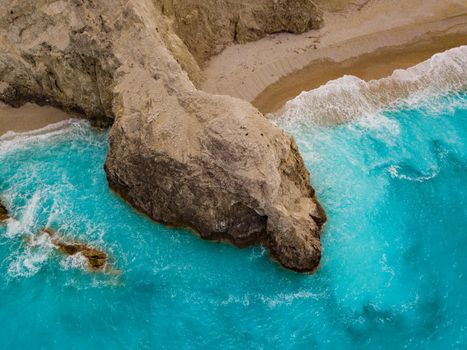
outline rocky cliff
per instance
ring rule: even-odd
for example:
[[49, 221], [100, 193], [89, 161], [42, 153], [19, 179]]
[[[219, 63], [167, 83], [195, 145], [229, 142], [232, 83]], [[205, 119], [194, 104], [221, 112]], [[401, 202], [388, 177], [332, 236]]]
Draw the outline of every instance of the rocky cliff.
[[[17, 106], [27, 100], [54, 105], [86, 117], [99, 124], [112, 125], [109, 152], [105, 166], [110, 186], [137, 208], [159, 222], [191, 228], [205, 239], [229, 241], [239, 246], [263, 244], [269, 248], [272, 256], [284, 266], [297, 271], [312, 271], [319, 263], [321, 253], [319, 234], [326, 217], [315, 198], [307, 170], [293, 140], [269, 122], [249, 103], [229, 97], [212, 95], [197, 90], [192, 80], [199, 79], [199, 62], [232, 40], [252, 40], [271, 31], [303, 31], [320, 22], [315, 8], [311, 1], [212, 1], [211, 7], [196, 6], [197, 1], [104, 0], [34, 1], [19, 0], [13, 1], [0, 0], [0, 100]], [[219, 21], [235, 22], [234, 35], [219, 33], [212, 17], [215, 12]], [[204, 20], [189, 22], [181, 8], [192, 9]], [[196, 48], [196, 39], [201, 46]]]
[[322, 22], [321, 12], [311, 0], [221, 0], [154, 0], [155, 4], [169, 20], [174, 30], [197, 60], [201, 64], [233, 42], [240, 43], [257, 40], [268, 34], [280, 32], [302, 33], [308, 30], [319, 28]]

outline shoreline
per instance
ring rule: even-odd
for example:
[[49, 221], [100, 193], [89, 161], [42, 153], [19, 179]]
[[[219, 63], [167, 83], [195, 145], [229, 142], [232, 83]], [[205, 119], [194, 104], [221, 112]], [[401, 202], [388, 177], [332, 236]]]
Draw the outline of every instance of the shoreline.
[[442, 41], [432, 40], [423, 41], [415, 43], [410, 46], [405, 45], [398, 47], [386, 47], [371, 53], [341, 61], [334, 61], [327, 59], [314, 61], [304, 68], [284, 77], [261, 92], [251, 103], [263, 114], [276, 113], [290, 100], [298, 96], [301, 92], [313, 90], [332, 80], [338, 79], [345, 75], [352, 75], [366, 81], [376, 80], [390, 76], [397, 69], [406, 69], [412, 67], [429, 59], [434, 55], [467, 43], [465, 36], [458, 34], [442, 38]]
[[432, 0], [425, 1], [417, 0], [404, 1], [400, 0], [390, 0], [384, 1], [372, 0], [360, 9], [329, 13], [325, 13], [325, 24], [323, 28], [298, 35], [282, 33], [271, 36], [252, 43], [231, 46], [210, 61], [204, 71], [206, 78], [201, 88], [207, 92], [236, 97], [252, 102], [263, 114], [276, 111], [288, 100], [297, 96], [300, 92], [309, 90], [347, 74], [355, 75], [365, 80], [378, 79], [390, 75], [396, 69], [404, 69], [422, 62], [434, 54], [467, 43], [467, 7], [454, 0], [448, 0], [442, 3]]
[[0, 137], [10, 131], [18, 133], [26, 132], [46, 127], [46, 126], [73, 118], [72, 116], [55, 107], [47, 106], [41, 106], [31, 103], [27, 103], [18, 108], [15, 108], [0, 102]]
[[[435, 54], [467, 43], [467, 6], [462, 6], [457, 0], [447, 0], [441, 4], [434, 0], [389, 0], [383, 1], [371, 0], [357, 9], [348, 7], [334, 12], [325, 12], [325, 24], [323, 28], [297, 35], [284, 33], [274, 34], [255, 42], [230, 46], [217, 56], [213, 57], [204, 70], [206, 78], [200, 89], [211, 93], [228, 95], [250, 101], [262, 114], [275, 113], [289, 100], [297, 96], [303, 91], [309, 91], [344, 75], [353, 75], [367, 81], [387, 77], [396, 69], [405, 69], [427, 60]], [[19, 132], [32, 131], [73, 117], [57, 108], [27, 103], [17, 109], [0, 103], [0, 136], [8, 131]]]

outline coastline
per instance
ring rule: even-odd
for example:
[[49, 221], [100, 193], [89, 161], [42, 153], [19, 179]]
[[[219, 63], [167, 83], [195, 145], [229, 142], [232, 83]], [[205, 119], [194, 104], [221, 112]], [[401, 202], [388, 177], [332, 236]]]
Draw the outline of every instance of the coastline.
[[41, 106], [31, 103], [27, 103], [18, 108], [11, 107], [0, 102], [0, 137], [9, 131], [18, 132], [25, 132], [45, 127], [48, 125], [60, 122], [72, 118], [71, 116], [61, 110], [54, 107], [46, 106]]
[[[358, 118], [373, 117], [386, 108], [391, 108], [408, 104], [412, 106], [421, 104], [433, 107], [439, 103], [434, 101], [441, 96], [445, 96], [451, 92], [465, 90], [465, 78], [467, 74], [467, 45], [463, 45], [436, 54], [424, 61], [404, 69], [398, 69], [388, 76], [368, 81], [354, 75], [346, 75], [338, 78], [316, 88], [305, 91], [290, 100], [277, 112], [266, 116], [276, 121], [281, 120], [286, 123], [308, 123], [326, 125], [332, 125], [350, 122]], [[383, 56], [391, 59], [390, 55]]]
[[[271, 349], [457, 349], [467, 342], [467, 234], [467, 0], [169, 0], [31, 1], [3, 1], [0, 19], [0, 284], [2, 296], [0, 339], [7, 349], [62, 349], [64, 343], [81, 350], [158, 348], [204, 350]], [[237, 97], [203, 91], [199, 85], [205, 62], [219, 52], [219, 75], [212, 83]]]
[[308, 32], [301, 35], [277, 34], [252, 43], [231, 46], [210, 61], [204, 71], [206, 78], [201, 88], [208, 92], [233, 96], [250, 101], [263, 113], [275, 112], [288, 100], [296, 96], [301, 92], [315, 88], [329, 81], [347, 74], [355, 75], [365, 80], [378, 79], [390, 75], [394, 69], [404, 69], [417, 64], [429, 58], [434, 54], [467, 43], [467, 7], [454, 0], [449, 0], [442, 3], [432, 0], [427, 1], [413, 0], [409, 1], [393, 0], [383, 2], [372, 0], [363, 8], [330, 13], [325, 13], [325, 24], [322, 29]]
[[444, 37], [440, 40], [432, 39], [415, 43], [409, 46], [390, 47], [381, 49], [374, 52], [339, 62], [328, 60], [317, 60], [300, 70], [284, 77], [264, 90], [253, 100], [252, 104], [264, 114], [274, 113], [280, 110], [286, 102], [294, 98], [304, 91], [309, 91], [319, 87], [331, 80], [338, 79], [345, 75], [352, 75], [366, 81], [376, 80], [390, 76], [395, 69], [407, 69], [429, 59], [434, 55], [459, 46], [467, 42], [464, 36], [458, 34]]
[[[217, 56], [213, 57], [204, 70], [205, 80], [200, 88], [210, 93], [228, 95], [249, 101], [264, 114], [277, 112], [286, 102], [304, 91], [309, 91], [344, 75], [353, 75], [367, 81], [387, 77], [396, 69], [405, 69], [427, 60], [435, 54], [467, 43], [467, 6], [462, 6], [457, 0], [448, 0], [440, 4], [434, 0], [386, 1], [371, 0], [358, 8], [348, 6], [332, 12], [325, 12], [325, 24], [323, 28], [298, 35], [285, 33], [274, 34], [258, 41], [230, 46]], [[8, 131], [23, 132], [37, 129], [72, 117], [58, 108], [28, 103], [17, 109], [0, 103], [0, 136]], [[388, 15], [398, 20], [387, 20]]]

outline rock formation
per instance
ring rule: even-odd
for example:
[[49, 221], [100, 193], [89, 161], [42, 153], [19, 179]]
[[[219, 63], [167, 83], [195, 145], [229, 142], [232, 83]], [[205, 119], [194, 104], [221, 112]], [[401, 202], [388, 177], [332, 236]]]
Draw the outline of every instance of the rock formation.
[[202, 64], [213, 55], [217, 54], [228, 45], [234, 42], [241, 43], [257, 40], [268, 34], [280, 32], [302, 33], [308, 30], [319, 28], [322, 21], [322, 16], [316, 5], [311, 0], [278, 0], [274, 1], [268, 0], [226, 0], [222, 1], [214, 0], [160, 0], [155, 2], [159, 7], [162, 13], [171, 21], [173, 29], [182, 40], [198, 62]]
[[[252, 40], [274, 30], [302, 31], [318, 24], [321, 19], [311, 1], [207, 1], [212, 7], [197, 6], [195, 1], [129, 0], [10, 1], [0, 0], [0, 100], [15, 105], [28, 101], [50, 104], [86, 117], [98, 124], [113, 124], [110, 134], [110, 148], [105, 167], [110, 186], [137, 208], [159, 222], [192, 228], [205, 239], [229, 241], [239, 246], [263, 244], [269, 248], [272, 256], [287, 268], [304, 272], [312, 271], [319, 263], [321, 251], [319, 239], [320, 230], [326, 218], [314, 195], [309, 176], [293, 139], [274, 126], [247, 102], [225, 96], [216, 96], [197, 90], [193, 82], [200, 78], [198, 62], [233, 40]], [[194, 40], [195, 26], [180, 8], [194, 9], [201, 20], [195, 24], [211, 35], [203, 34]], [[211, 18], [215, 14], [219, 23], [237, 23], [233, 38], [230, 29], [222, 32], [217, 29], [218, 22]], [[193, 47], [198, 40], [202, 48], [199, 52]]]
[[56, 232], [49, 228], [44, 228], [39, 232], [46, 234], [50, 237], [52, 244], [61, 252], [66, 255], [71, 256], [78, 254], [80, 254], [86, 259], [88, 268], [91, 272], [102, 271], [107, 267], [108, 259], [107, 254], [103, 251], [95, 248], [83, 243], [74, 241], [67, 240], [63, 237], [57, 234]]
[[5, 220], [9, 219], [9, 214], [7, 208], [5, 207], [1, 201], [0, 202], [0, 222], [7, 221]]

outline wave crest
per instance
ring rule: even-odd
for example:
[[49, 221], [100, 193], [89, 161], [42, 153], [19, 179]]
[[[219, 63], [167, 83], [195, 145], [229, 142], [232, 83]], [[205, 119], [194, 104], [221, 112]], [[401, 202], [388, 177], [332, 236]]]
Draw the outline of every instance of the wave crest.
[[30, 146], [48, 140], [67, 137], [72, 134], [75, 139], [81, 137], [85, 137], [90, 129], [90, 125], [89, 121], [78, 119], [68, 119], [56, 123], [50, 124], [42, 128], [24, 132], [19, 132], [9, 131], [0, 136], [0, 156], [5, 156], [22, 148]]
[[328, 83], [318, 88], [301, 94], [286, 104], [284, 108], [276, 117], [280, 124], [293, 124], [301, 122], [323, 124], [334, 124], [348, 122], [362, 116], [375, 114], [386, 108], [403, 103], [411, 104], [418, 104], [435, 96], [444, 95], [451, 92], [461, 91], [467, 87], [467, 46], [461, 46], [435, 55], [428, 60], [405, 70], [395, 70], [391, 76], [377, 80], [366, 81], [354, 76], [344, 76]]

